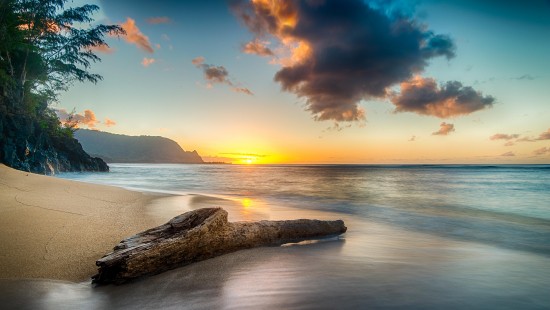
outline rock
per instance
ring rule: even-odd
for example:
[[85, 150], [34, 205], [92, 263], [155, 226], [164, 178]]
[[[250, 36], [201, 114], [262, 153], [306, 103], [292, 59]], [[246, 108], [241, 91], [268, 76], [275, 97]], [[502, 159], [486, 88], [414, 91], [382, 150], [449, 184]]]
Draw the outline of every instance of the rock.
[[185, 213], [174, 218], [165, 224], [145, 231], [123, 240], [109, 253], [97, 261], [98, 274], [92, 277], [93, 283], [103, 284], [110, 283], [119, 284], [129, 280], [144, 276], [156, 274], [171, 269], [239, 250], [262, 246], [275, 246], [291, 242], [297, 242], [318, 237], [343, 234], [347, 229], [342, 220], [326, 221], [304, 219], [279, 221], [239, 222], [230, 223], [227, 219], [227, 212], [220, 208], [204, 208]]
[[0, 114], [0, 162], [19, 170], [43, 174], [54, 174], [58, 172], [69, 171], [108, 171], [109, 168], [105, 162], [99, 158], [92, 157], [85, 152], [80, 144], [76, 139], [69, 137], [57, 136], [53, 136], [46, 131], [38, 120], [29, 116], [24, 114], [10, 113], [6, 110], [2, 110]]

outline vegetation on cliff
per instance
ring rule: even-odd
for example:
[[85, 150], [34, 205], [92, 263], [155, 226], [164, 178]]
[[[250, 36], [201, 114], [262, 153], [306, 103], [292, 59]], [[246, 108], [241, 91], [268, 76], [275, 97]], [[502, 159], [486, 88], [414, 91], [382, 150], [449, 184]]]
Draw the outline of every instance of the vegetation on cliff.
[[108, 25], [92, 25], [91, 14], [100, 8], [94, 5], [85, 5], [81, 7], [66, 7], [65, 0], [0, 0], [0, 133], [0, 161], [17, 169], [46, 174], [62, 171], [107, 171], [108, 167], [101, 159], [90, 157], [73, 137], [74, 123], [63, 127], [51, 107], [60, 92], [64, 91], [74, 82], [97, 82], [103, 78], [88, 71], [91, 65], [101, 59], [93, 53], [93, 48], [107, 44], [103, 39], [106, 34], [119, 35], [124, 33], [120, 26]]

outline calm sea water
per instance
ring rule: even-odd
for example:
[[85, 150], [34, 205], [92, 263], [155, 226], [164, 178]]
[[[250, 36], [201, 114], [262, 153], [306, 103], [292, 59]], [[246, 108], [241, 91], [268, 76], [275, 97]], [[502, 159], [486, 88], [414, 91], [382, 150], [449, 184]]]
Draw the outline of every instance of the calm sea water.
[[92, 288], [88, 283], [78, 284], [32, 280], [22, 283], [0, 282], [0, 301], [22, 308], [141, 309], [159, 308], [178, 309], [435, 309], [550, 309], [550, 166], [367, 166], [363, 165], [277, 166], [203, 165], [148, 165], [112, 164], [110, 173], [64, 173], [58, 177], [81, 181], [113, 185], [140, 190], [176, 194], [158, 200], [150, 212], [160, 213], [167, 209], [166, 219], [190, 208], [220, 205], [228, 209], [233, 219], [328, 218], [343, 218], [349, 231], [339, 238], [281, 247], [252, 249], [229, 254], [174, 270], [129, 285]]
[[501, 166], [367, 165], [296, 165], [274, 166], [228, 165], [112, 164], [110, 174], [88, 173], [63, 173], [59, 177], [88, 182], [114, 185], [132, 189], [179, 194], [203, 194], [277, 207], [282, 206], [308, 210], [329, 211], [385, 223], [409, 230], [423, 232], [456, 239], [482, 242], [504, 247], [550, 254], [550, 165]]

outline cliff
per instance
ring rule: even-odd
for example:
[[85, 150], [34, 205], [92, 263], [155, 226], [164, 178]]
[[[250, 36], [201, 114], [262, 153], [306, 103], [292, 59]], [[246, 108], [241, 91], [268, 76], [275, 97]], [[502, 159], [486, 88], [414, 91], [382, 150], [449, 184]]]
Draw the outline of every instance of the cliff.
[[[110, 170], [105, 162], [99, 158], [93, 158], [85, 152], [79, 142], [69, 135], [64, 134], [60, 131], [54, 131], [47, 128], [41, 119], [22, 113], [14, 113], [8, 109], [4, 105], [0, 105], [0, 162], [19, 170], [42, 174], [52, 174], [65, 171], [106, 171]], [[53, 135], [52, 132], [59, 132], [59, 135]]]
[[165, 137], [155, 136], [132, 136], [82, 129], [75, 132], [75, 136], [81, 143], [85, 151], [106, 161], [112, 163], [203, 163], [202, 159], [196, 151], [185, 151], [174, 141]]

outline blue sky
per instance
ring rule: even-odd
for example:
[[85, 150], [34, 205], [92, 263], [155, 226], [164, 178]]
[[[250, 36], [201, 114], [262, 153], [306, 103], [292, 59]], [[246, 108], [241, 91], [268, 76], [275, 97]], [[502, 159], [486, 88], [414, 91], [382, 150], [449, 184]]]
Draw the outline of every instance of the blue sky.
[[[85, 119], [88, 125], [100, 130], [131, 135], [161, 135], [174, 139], [186, 150], [196, 150], [207, 159], [240, 162], [249, 159], [261, 163], [549, 163], [550, 156], [550, 82], [550, 39], [550, 2], [530, 0], [529, 5], [516, 1], [420, 1], [413, 7], [407, 2], [362, 7], [361, 1], [299, 1], [284, 10], [269, 1], [182, 1], [94, 1], [102, 9], [97, 16], [99, 22], [125, 25], [137, 31], [138, 42], [129, 38], [107, 38], [111, 53], [99, 53], [103, 60], [91, 69], [105, 77], [99, 84], [76, 84], [60, 98], [57, 107], [83, 114], [85, 110], [93, 110], [96, 120]], [[391, 30], [398, 26], [395, 7], [399, 9], [401, 19], [410, 29], [397, 36]], [[273, 54], [261, 56], [258, 51], [246, 53], [244, 46], [250, 42], [267, 49]], [[253, 27], [242, 18], [243, 11], [258, 23]], [[346, 9], [358, 4], [357, 14], [350, 18]], [[300, 76], [300, 83], [295, 84], [285, 72]], [[276, 29], [265, 23], [272, 18], [278, 21]], [[268, 15], [260, 15], [258, 8], [267, 9]], [[391, 23], [390, 32], [384, 30], [385, 23]], [[106, 117], [116, 123], [107, 127]], [[332, 11], [322, 9], [333, 4]], [[252, 95], [237, 90], [248, 89]]]

